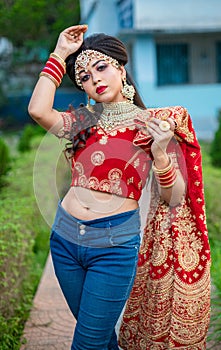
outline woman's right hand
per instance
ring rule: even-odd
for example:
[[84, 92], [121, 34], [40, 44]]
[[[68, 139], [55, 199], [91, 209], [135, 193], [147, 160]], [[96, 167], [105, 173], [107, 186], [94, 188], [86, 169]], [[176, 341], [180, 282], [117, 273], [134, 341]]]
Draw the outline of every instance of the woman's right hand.
[[54, 52], [58, 54], [61, 58], [65, 60], [69, 55], [77, 51], [82, 44], [83, 40], [83, 35], [87, 30], [88, 26], [86, 25], [75, 25], [77, 26], [72, 26], [66, 29], [60, 33]]

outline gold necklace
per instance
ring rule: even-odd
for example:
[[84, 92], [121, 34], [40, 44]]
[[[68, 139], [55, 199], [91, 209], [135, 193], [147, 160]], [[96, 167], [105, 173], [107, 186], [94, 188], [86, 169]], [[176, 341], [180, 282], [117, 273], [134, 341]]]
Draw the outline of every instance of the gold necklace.
[[109, 132], [114, 129], [120, 126], [125, 127], [134, 124], [134, 119], [137, 115], [141, 113], [142, 109], [135, 105], [128, 102], [112, 102], [108, 103], [103, 103], [103, 109], [102, 113], [98, 122], [99, 126], [107, 132]]

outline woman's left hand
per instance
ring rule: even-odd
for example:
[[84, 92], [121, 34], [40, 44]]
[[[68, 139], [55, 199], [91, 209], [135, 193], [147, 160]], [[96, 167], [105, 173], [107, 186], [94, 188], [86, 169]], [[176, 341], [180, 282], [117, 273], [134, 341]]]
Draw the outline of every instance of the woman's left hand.
[[151, 151], [153, 155], [154, 159], [165, 157], [167, 147], [170, 141], [174, 134], [175, 126], [173, 119], [169, 118], [168, 118], [166, 122], [156, 118], [151, 118], [149, 122], [148, 120], [147, 127], [149, 133], [152, 137], [154, 141], [151, 146]]

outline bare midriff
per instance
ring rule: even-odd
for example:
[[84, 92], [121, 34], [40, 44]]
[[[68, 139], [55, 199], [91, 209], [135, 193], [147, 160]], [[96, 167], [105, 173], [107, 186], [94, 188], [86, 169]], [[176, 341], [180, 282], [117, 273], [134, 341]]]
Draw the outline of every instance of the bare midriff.
[[81, 220], [91, 220], [104, 217], [113, 215], [137, 209], [138, 207], [138, 202], [133, 199], [121, 197], [116, 195], [97, 191], [84, 188], [80, 187], [71, 187], [65, 196], [62, 202], [62, 206], [68, 213], [77, 218]]

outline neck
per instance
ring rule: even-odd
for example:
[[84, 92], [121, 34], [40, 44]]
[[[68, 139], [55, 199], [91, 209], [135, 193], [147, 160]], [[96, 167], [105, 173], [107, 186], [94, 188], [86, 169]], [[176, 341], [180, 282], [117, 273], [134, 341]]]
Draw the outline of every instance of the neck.
[[103, 103], [103, 111], [100, 118], [99, 123], [99, 124], [104, 130], [109, 131], [110, 131], [116, 128], [125, 127], [134, 124], [134, 119], [141, 110], [139, 107], [127, 101], [123, 101], [121, 102], [117, 102]]

